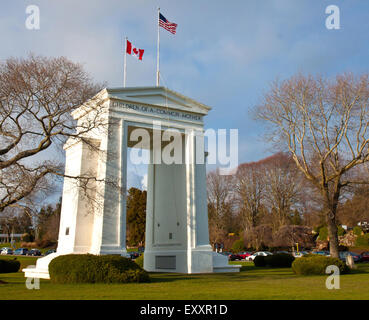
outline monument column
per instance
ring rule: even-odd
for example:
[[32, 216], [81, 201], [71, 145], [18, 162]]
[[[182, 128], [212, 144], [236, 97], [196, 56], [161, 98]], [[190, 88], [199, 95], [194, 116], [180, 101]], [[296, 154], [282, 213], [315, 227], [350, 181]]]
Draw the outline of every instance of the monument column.
[[[61, 222], [59, 232], [58, 252], [64, 254], [75, 252], [82, 253], [86, 253], [90, 251], [92, 240], [92, 233], [94, 221], [94, 208], [91, 201], [95, 196], [96, 183], [92, 178], [84, 187], [80, 186], [80, 182], [76, 179], [66, 177], [64, 180], [63, 193], [63, 202], [61, 214]], [[70, 138], [67, 142], [64, 148], [66, 151], [66, 164], [65, 173], [69, 176], [88, 176], [93, 177], [97, 175], [97, 171], [98, 159], [96, 151], [100, 144], [99, 140], [90, 138], [87, 145], [85, 141]]]
[[106, 158], [104, 190], [103, 215], [101, 230], [101, 244], [99, 254], [126, 254], [126, 197], [127, 147], [127, 127], [122, 119], [113, 119], [109, 125]]
[[205, 163], [198, 163], [198, 157], [196, 157], [196, 152], [204, 152], [195, 147], [198, 140], [196, 137], [197, 133], [194, 129], [186, 130], [186, 143], [185, 147], [186, 157], [186, 176], [187, 198], [187, 267], [189, 273], [200, 273], [213, 272], [213, 258], [212, 249], [208, 241], [207, 205], [206, 188], [206, 170]]

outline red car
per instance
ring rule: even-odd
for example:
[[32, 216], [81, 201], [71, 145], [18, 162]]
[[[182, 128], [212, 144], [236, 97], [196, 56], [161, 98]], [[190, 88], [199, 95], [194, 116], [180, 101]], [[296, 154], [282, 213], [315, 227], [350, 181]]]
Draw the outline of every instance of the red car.
[[369, 262], [369, 252], [362, 252], [361, 255], [361, 261], [364, 262]]
[[243, 259], [245, 259], [250, 256], [251, 256], [251, 253], [249, 252], [241, 252], [237, 254], [237, 255]]

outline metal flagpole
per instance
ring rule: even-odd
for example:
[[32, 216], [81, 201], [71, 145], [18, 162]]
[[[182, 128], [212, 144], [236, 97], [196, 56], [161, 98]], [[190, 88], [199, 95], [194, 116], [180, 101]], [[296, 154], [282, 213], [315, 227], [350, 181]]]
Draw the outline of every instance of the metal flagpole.
[[127, 42], [128, 38], [126, 36], [125, 38], [125, 44], [124, 61], [124, 77], [123, 86], [125, 89], [126, 85], [126, 81], [127, 69]]
[[159, 57], [160, 51], [160, 27], [159, 23], [160, 17], [160, 8], [158, 8], [158, 21], [157, 19], [158, 26], [158, 30], [157, 47], [157, 73], [156, 82], [156, 86], [159, 86], [160, 80], [160, 55]]

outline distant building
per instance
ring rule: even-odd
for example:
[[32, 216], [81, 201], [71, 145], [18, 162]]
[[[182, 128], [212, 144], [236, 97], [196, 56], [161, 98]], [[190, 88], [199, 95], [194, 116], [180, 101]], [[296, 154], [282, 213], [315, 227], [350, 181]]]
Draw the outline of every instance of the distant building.
[[369, 222], [367, 221], [362, 221], [358, 223], [358, 226], [360, 226], [364, 232], [369, 232]]
[[10, 236], [7, 234], [0, 234], [0, 243], [6, 243], [11, 241], [11, 239], [15, 240], [16, 241], [20, 241], [23, 234], [10, 234]]

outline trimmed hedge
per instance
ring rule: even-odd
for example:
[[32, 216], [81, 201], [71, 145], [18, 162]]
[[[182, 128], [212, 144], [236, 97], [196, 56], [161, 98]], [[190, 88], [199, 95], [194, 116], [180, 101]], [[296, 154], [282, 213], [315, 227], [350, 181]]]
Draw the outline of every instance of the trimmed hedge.
[[341, 274], [349, 273], [350, 269], [344, 262], [337, 258], [329, 257], [318, 255], [309, 255], [296, 259], [292, 264], [292, 269], [295, 274], [302, 275], [326, 275], [325, 271], [328, 266], [332, 265], [336, 265], [339, 269]]
[[264, 267], [266, 266], [265, 257], [263, 256], [256, 256], [253, 261], [256, 268], [257, 267]]
[[265, 257], [265, 261], [266, 265], [271, 267], [286, 268], [291, 268], [291, 266], [293, 262], [295, 259], [292, 255], [285, 253], [280, 253], [278, 254], [270, 255]]
[[292, 263], [295, 259], [292, 255], [284, 253], [278, 253], [280, 254], [276, 254], [265, 256], [259, 256], [255, 257], [254, 261], [254, 265], [257, 267], [263, 267], [267, 266], [269, 267], [286, 268], [290, 268], [292, 264]]
[[11, 260], [5, 259], [0, 259], [0, 273], [9, 273], [18, 272], [20, 268], [20, 263], [16, 258]]
[[100, 256], [89, 254], [71, 254], [57, 257], [50, 262], [49, 267], [50, 278], [53, 283], [118, 283], [141, 282], [150, 282], [149, 274], [145, 271], [137, 264], [130, 259], [124, 257], [113, 255], [104, 255]]

